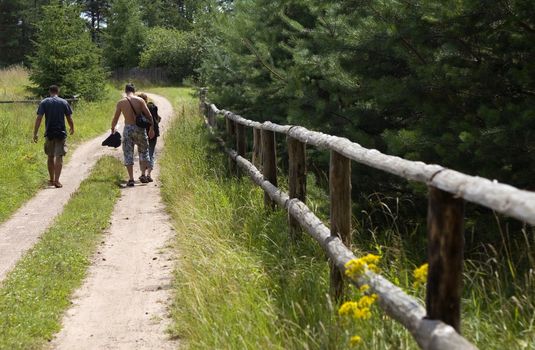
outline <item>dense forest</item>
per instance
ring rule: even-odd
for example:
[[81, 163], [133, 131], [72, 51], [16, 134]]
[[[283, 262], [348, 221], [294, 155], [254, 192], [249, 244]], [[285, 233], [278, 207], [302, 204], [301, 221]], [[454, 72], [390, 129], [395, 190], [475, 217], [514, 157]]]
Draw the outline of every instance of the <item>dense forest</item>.
[[[45, 1], [3, 0], [0, 6], [0, 66], [22, 63], [31, 67], [32, 77], [41, 95], [51, 83], [60, 83], [65, 94], [79, 94], [88, 99], [98, 99], [106, 78], [114, 69], [136, 67], [164, 67], [173, 82], [208, 86], [210, 101], [252, 119], [297, 124], [348, 138], [364, 146], [409, 159], [435, 163], [530, 190], [534, 189], [535, 155], [535, 2], [528, 0], [512, 0], [485, 2], [469, 0], [457, 1], [285, 0], [277, 1], [255, 0], [160, 0], [145, 2], [134, 0]], [[424, 217], [425, 201], [420, 201], [426, 189], [364, 167], [354, 166], [353, 190], [358, 209], [370, 211], [370, 194], [381, 193], [386, 198], [406, 197], [414, 203], [408, 210]], [[328, 160], [327, 154], [311, 150], [311, 168], [320, 182]], [[473, 229], [475, 221], [468, 221], [468, 229]]]

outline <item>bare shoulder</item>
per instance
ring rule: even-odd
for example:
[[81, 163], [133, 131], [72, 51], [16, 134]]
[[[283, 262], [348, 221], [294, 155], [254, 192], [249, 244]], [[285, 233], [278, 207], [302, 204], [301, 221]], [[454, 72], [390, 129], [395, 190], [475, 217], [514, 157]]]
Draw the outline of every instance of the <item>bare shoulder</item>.
[[141, 97], [137, 96], [133, 95], [135, 96], [132, 96], [132, 99], [134, 99], [140, 102], [145, 102]]

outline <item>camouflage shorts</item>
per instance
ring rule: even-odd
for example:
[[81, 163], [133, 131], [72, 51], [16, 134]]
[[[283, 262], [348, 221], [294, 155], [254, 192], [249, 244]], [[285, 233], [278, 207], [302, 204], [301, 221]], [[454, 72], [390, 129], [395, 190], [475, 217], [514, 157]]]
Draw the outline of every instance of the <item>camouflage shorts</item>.
[[148, 138], [145, 129], [139, 127], [135, 125], [125, 125], [123, 131], [123, 135], [122, 146], [124, 157], [124, 164], [127, 166], [134, 164], [134, 145], [137, 145], [139, 157], [140, 161], [149, 161], [149, 155]]

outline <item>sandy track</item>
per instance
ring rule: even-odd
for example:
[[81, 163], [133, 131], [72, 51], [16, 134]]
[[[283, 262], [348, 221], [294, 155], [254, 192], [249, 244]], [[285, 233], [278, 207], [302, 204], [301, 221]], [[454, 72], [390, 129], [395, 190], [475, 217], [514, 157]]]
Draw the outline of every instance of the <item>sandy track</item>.
[[58, 214], [62, 212], [65, 205], [82, 182], [89, 174], [99, 158], [106, 154], [122, 154], [120, 148], [116, 150], [101, 146], [101, 142], [108, 136], [109, 131], [99, 136], [78, 146], [74, 151], [70, 160], [64, 167], [60, 178], [63, 185], [63, 189], [48, 188], [41, 191], [13, 214], [10, 219], [0, 225], [0, 282], [4, 279], [6, 275], [27, 250], [32, 247], [51, 224]]
[[[63, 321], [64, 327], [52, 342], [51, 347], [55, 349], [174, 349], [178, 347], [178, 342], [168, 339], [165, 330], [169, 322], [167, 318], [167, 308], [170, 298], [169, 291], [173, 266], [169, 249], [165, 248], [174, 233], [160, 196], [160, 189], [158, 183], [158, 165], [153, 173], [156, 182], [123, 189], [122, 195], [115, 207], [111, 220], [111, 225], [89, 271], [88, 276], [82, 287], [76, 292], [72, 308], [67, 311]], [[163, 129], [172, 114], [172, 108], [168, 101], [152, 94], [151, 97], [159, 107]], [[157, 152], [162, 150], [163, 140], [159, 138], [157, 146]]]

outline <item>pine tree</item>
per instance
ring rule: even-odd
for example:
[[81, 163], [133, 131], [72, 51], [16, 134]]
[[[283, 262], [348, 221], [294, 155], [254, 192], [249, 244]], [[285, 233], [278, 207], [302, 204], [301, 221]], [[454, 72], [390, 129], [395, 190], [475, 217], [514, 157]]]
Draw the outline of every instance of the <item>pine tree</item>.
[[138, 2], [134, 0], [115, 0], [110, 10], [110, 16], [104, 38], [104, 56], [106, 64], [112, 69], [119, 68], [129, 68], [138, 66], [142, 49], [145, 41], [145, 27], [141, 19], [140, 6]]
[[104, 71], [100, 64], [100, 51], [91, 40], [90, 35], [86, 28], [84, 20], [80, 18], [80, 8], [74, 5], [64, 4], [57, 0], [42, 8], [42, 16], [37, 26], [38, 30], [35, 46], [35, 53], [30, 57], [31, 67], [31, 80], [38, 85], [37, 93], [44, 96], [49, 86], [55, 84], [60, 86], [62, 95], [67, 96], [72, 96], [76, 94], [88, 99], [95, 99], [101, 96], [103, 91], [105, 78]]
[[21, 62], [23, 59], [23, 55], [21, 39], [22, 39], [21, 16], [22, 4], [18, 1], [12, 1], [0, 0], [0, 67]]

